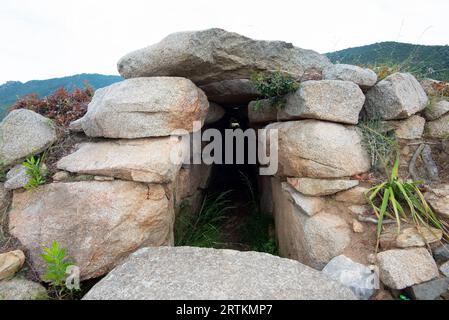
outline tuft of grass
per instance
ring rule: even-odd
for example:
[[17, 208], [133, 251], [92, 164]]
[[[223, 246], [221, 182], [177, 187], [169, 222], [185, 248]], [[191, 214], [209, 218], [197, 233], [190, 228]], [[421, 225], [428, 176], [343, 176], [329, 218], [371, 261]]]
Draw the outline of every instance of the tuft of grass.
[[240, 172], [241, 178], [243, 182], [246, 186], [248, 191], [250, 200], [248, 204], [251, 211], [251, 215], [249, 215], [246, 222], [242, 227], [243, 241], [249, 244], [252, 251], [268, 253], [274, 255], [278, 255], [278, 250], [276, 240], [271, 234], [271, 230], [274, 226], [274, 220], [272, 216], [262, 211], [255, 190], [251, 181], [246, 175]]
[[26, 186], [25, 185], [25, 189], [30, 190], [37, 188], [37, 187], [46, 183], [46, 181], [45, 177], [47, 176], [47, 172], [46, 170], [42, 168], [41, 161], [42, 158], [37, 158], [37, 160], [34, 156], [30, 156], [26, 161], [22, 163], [23, 166], [27, 168], [27, 175], [29, 176], [29, 180]]
[[449, 240], [448, 224], [437, 217], [428, 204], [419, 188], [421, 182], [411, 181], [412, 182], [401, 181], [398, 176], [399, 166], [399, 152], [397, 152], [393, 167], [388, 181], [375, 186], [366, 192], [366, 196], [378, 219], [377, 230], [378, 241], [376, 251], [379, 247], [380, 239], [384, 219], [389, 218], [395, 220], [397, 225], [398, 235], [401, 231], [401, 222], [411, 223], [415, 225], [418, 231], [424, 228], [432, 232], [432, 227], [441, 230], [445, 238]]
[[[264, 99], [269, 99], [272, 107], [280, 108], [284, 107], [286, 102], [285, 95], [297, 91], [301, 85], [292, 77], [278, 71], [273, 73], [263, 73], [257, 72], [252, 74], [251, 81], [257, 90]], [[262, 103], [259, 99], [256, 103], [254, 107], [255, 111], [261, 110]]]
[[388, 167], [390, 163], [392, 163], [394, 154], [398, 149], [399, 147], [395, 137], [393, 130], [388, 130], [380, 119], [380, 118], [364, 119], [359, 123], [358, 127], [361, 131], [363, 135], [363, 143], [371, 158], [372, 167], [376, 169], [383, 169], [388, 174]]
[[203, 202], [199, 213], [196, 214], [191, 212], [190, 207], [187, 203], [181, 203], [179, 216], [176, 220], [175, 231], [175, 246], [186, 246], [206, 248], [218, 248], [222, 238], [220, 228], [228, 210], [232, 209], [231, 202], [228, 198], [230, 191], [215, 195], [211, 195], [206, 197]]

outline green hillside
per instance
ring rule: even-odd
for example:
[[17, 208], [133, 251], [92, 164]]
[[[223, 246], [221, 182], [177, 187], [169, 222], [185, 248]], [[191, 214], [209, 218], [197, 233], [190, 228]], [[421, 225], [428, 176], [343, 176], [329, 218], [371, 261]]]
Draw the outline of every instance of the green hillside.
[[12, 81], [6, 83], [0, 86], [0, 120], [6, 115], [8, 109], [18, 98], [28, 94], [34, 93], [41, 97], [45, 97], [53, 93], [59, 88], [63, 87], [69, 91], [71, 91], [76, 88], [84, 88], [86, 82], [95, 89], [98, 89], [112, 84], [119, 81], [124, 80], [119, 76], [112, 76], [96, 74], [81, 74], [67, 77], [44, 80], [35, 80], [24, 83]]
[[417, 45], [394, 42], [383, 42], [365, 46], [352, 48], [326, 54], [332, 62], [359, 65], [375, 66], [378, 65], [398, 66], [402, 72], [410, 72], [420, 77], [429, 77], [438, 80], [449, 81], [449, 46], [431, 46]]

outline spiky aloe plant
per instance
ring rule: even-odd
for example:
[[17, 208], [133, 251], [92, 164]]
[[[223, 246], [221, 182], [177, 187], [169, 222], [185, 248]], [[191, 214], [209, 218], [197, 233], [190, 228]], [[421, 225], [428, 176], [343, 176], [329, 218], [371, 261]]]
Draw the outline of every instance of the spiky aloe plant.
[[376, 251], [378, 250], [380, 237], [382, 230], [383, 220], [387, 217], [396, 221], [399, 235], [401, 228], [401, 222], [410, 222], [414, 224], [420, 233], [421, 228], [425, 228], [433, 233], [431, 228], [436, 228], [442, 231], [445, 238], [449, 239], [448, 227], [447, 223], [437, 217], [428, 204], [423, 195], [419, 187], [421, 183], [416, 181], [407, 182], [399, 179], [399, 152], [396, 152], [396, 157], [389, 180], [374, 187], [367, 191], [366, 195], [369, 203], [372, 207], [378, 219], [377, 228], [377, 236], [378, 238]]

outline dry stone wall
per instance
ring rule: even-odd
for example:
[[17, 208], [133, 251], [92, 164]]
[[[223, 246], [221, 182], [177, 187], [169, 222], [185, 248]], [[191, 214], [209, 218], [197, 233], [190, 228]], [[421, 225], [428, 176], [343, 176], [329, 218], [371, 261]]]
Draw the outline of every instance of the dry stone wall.
[[[421, 144], [442, 146], [438, 154], [449, 156], [446, 139], [449, 135], [449, 102], [442, 98], [435, 100], [431, 80], [421, 85], [411, 74], [397, 73], [379, 81], [373, 71], [350, 65], [334, 65], [325, 57], [313, 51], [301, 49], [281, 41], [258, 41], [219, 29], [176, 33], [151, 46], [128, 54], [117, 63], [119, 71], [127, 80], [97, 91], [84, 117], [71, 124], [70, 129], [85, 140], [57, 162], [58, 172], [53, 181], [30, 193], [11, 183], [13, 196], [2, 186], [2, 207], [8, 210], [8, 230], [26, 249], [31, 263], [41, 275], [44, 267], [39, 257], [42, 245], [48, 246], [55, 240], [65, 247], [81, 269], [82, 280], [103, 276], [126, 261], [86, 298], [132, 298], [171, 297], [170, 291], [160, 295], [156, 289], [137, 293], [139, 275], [130, 275], [130, 283], [110, 283], [114, 275], [138, 269], [144, 275], [155, 268], [162, 274], [166, 268], [173, 267], [175, 260], [190, 254], [205, 260], [193, 265], [184, 261], [180, 272], [203, 267], [215, 258], [228, 267], [237, 262], [236, 272], [246, 275], [252, 259], [260, 262], [262, 274], [270, 275], [269, 266], [278, 266], [285, 271], [303, 269], [318, 281], [318, 288], [310, 287], [307, 293], [294, 290], [284, 298], [315, 298], [329, 287], [334, 298], [370, 298], [374, 291], [364, 289], [360, 283], [343, 282], [353, 293], [344, 290], [332, 280], [349, 268], [356, 268], [359, 274], [374, 269], [386, 286], [397, 290], [416, 285], [439, 277], [437, 265], [417, 234], [410, 229], [400, 238], [387, 239], [378, 260], [372, 257], [376, 243], [375, 220], [364, 195], [370, 186], [371, 159], [357, 124], [362, 114], [378, 118], [388, 131], [394, 131], [401, 145], [401, 169], [406, 168]], [[212, 126], [224, 116], [228, 108], [247, 108], [249, 122], [255, 128], [277, 129], [279, 133], [279, 169], [275, 176], [259, 178], [262, 208], [273, 213], [280, 254], [320, 271], [330, 262], [328, 277], [303, 266], [254, 254], [243, 255], [196, 250], [143, 249], [129, 259], [129, 255], [144, 247], [172, 246], [174, 225], [180, 201], [188, 201], [195, 213], [198, 209], [209, 180], [211, 167], [207, 165], [184, 165], [170, 162], [171, 153], [182, 155], [188, 146], [169, 137], [174, 129], [183, 129], [188, 134], [194, 133], [193, 122]], [[59, 139], [53, 123], [31, 111], [19, 110], [11, 113], [0, 125], [0, 160], [3, 167], [10, 168], [21, 163], [28, 156], [42, 152]], [[259, 94], [249, 80], [254, 71], [285, 73], [301, 83], [298, 90], [286, 96], [285, 108], [275, 109], [265, 100], [256, 111], [254, 106]], [[429, 187], [426, 199], [441, 217], [449, 217], [447, 202], [449, 193], [447, 185]], [[204, 285], [204, 292], [188, 292], [191, 297], [222, 297], [212, 288]], [[167, 265], [150, 266], [140, 258], [148, 256], [157, 258], [160, 254]], [[206, 269], [210, 283], [222, 283], [219, 273]], [[258, 283], [271, 290], [280, 290], [277, 283]], [[188, 280], [178, 273], [173, 279], [181, 286]], [[258, 284], [250, 289], [248, 297], [257, 297]], [[225, 297], [237, 297], [230, 288]], [[162, 287], [170, 280], [160, 277]], [[309, 285], [302, 275], [297, 275], [299, 280]]]

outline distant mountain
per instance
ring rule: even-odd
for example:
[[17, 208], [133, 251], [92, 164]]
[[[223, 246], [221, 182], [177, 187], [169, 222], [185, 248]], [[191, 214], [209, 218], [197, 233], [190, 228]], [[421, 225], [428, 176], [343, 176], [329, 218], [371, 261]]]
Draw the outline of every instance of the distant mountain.
[[113, 76], [97, 74], [81, 74], [67, 77], [44, 80], [35, 80], [24, 83], [15, 81], [10, 81], [0, 86], [0, 121], [6, 114], [8, 109], [18, 98], [28, 94], [34, 93], [43, 98], [53, 93], [59, 88], [63, 87], [69, 91], [71, 91], [76, 88], [84, 88], [86, 82], [95, 89], [101, 88], [123, 80], [120, 76]]
[[374, 66], [384, 64], [390, 66], [398, 66], [400, 70], [413, 73], [420, 77], [428, 77], [444, 81], [449, 81], [449, 46], [432, 46], [418, 45], [395, 42], [382, 42], [374, 44], [360, 47], [351, 48], [335, 52], [326, 54], [332, 62], [337, 63]]

